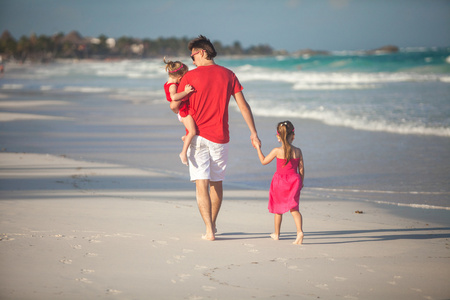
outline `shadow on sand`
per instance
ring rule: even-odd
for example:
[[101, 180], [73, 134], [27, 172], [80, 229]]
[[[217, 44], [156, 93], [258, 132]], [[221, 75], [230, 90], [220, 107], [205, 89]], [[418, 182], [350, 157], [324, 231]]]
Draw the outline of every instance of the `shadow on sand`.
[[[341, 244], [367, 242], [387, 241], [396, 240], [416, 240], [433, 239], [450, 238], [450, 227], [434, 228], [418, 228], [396, 229], [359, 230], [325, 231], [319, 231], [305, 232], [304, 244]], [[266, 232], [262, 233], [240, 232], [227, 232], [225, 233], [220, 233], [216, 235], [217, 240], [260, 239], [265, 238], [269, 238], [270, 233]], [[296, 232], [288, 232], [280, 234], [280, 240], [295, 240], [296, 236]]]

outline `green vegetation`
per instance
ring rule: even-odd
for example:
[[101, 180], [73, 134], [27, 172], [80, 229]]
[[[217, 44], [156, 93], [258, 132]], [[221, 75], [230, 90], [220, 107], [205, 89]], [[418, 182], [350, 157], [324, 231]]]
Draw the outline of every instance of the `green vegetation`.
[[[166, 56], [170, 57], [185, 56], [190, 55], [187, 46], [191, 38], [174, 38], [140, 39], [129, 37], [121, 37], [117, 39], [113, 39], [103, 35], [96, 38], [92, 38], [82, 37], [78, 32], [74, 31], [66, 35], [59, 33], [49, 37], [44, 35], [37, 36], [34, 34], [28, 37], [23, 35], [18, 41], [5, 29], [0, 38], [0, 55], [5, 59], [14, 59], [22, 62], [28, 60], [38, 62], [45, 62], [60, 58], [93, 59], [149, 58]], [[213, 41], [217, 52], [222, 56], [227, 55], [271, 55], [275, 54], [272, 48], [267, 45], [252, 46], [247, 49], [242, 48], [241, 44], [237, 42], [230, 46], [225, 46], [219, 41]]]

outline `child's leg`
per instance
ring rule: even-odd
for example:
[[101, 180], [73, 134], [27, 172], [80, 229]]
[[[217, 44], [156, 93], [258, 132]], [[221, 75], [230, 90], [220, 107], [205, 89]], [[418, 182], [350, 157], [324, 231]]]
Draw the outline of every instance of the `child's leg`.
[[274, 218], [275, 232], [270, 235], [271, 238], [275, 240], [279, 240], [280, 230], [281, 229], [282, 217], [284, 215], [280, 214], [274, 214]]
[[302, 217], [301, 213], [297, 210], [292, 210], [290, 211], [294, 219], [296, 225], [297, 231], [297, 237], [293, 244], [302, 244], [303, 239], [304, 235], [302, 228]]
[[184, 138], [183, 140], [184, 144], [183, 143], [183, 148], [179, 156], [183, 164], [187, 165], [188, 164], [187, 153], [188, 148], [193, 138], [196, 134], [196, 130], [195, 123], [191, 115], [185, 116], [187, 117], [182, 118], [182, 122], [188, 131], [188, 133]]

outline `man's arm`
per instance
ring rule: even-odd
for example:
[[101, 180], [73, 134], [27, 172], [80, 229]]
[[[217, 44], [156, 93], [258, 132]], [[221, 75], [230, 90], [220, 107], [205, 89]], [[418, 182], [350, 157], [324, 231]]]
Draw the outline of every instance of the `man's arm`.
[[242, 92], [239, 92], [233, 95], [242, 115], [250, 130], [251, 134], [251, 136], [250, 136], [252, 144], [254, 148], [259, 147], [261, 147], [261, 142], [257, 134], [257, 132], [253, 116], [251, 109], [244, 96]]

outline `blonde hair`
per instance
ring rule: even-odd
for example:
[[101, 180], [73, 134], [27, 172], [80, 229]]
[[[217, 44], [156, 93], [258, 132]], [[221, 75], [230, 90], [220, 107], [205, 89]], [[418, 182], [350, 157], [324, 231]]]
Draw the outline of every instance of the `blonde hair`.
[[289, 121], [284, 121], [277, 124], [277, 132], [280, 138], [284, 150], [284, 154], [286, 161], [285, 166], [292, 158], [292, 146], [290, 142], [291, 141], [291, 137], [295, 134], [294, 132], [294, 128], [293, 124]]
[[188, 72], [188, 68], [186, 65], [179, 61], [166, 61], [166, 60], [165, 56], [163, 62], [166, 64], [165, 69], [169, 74], [169, 76], [182, 76]]

